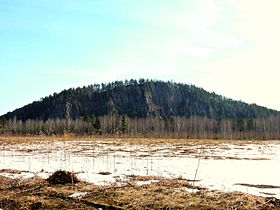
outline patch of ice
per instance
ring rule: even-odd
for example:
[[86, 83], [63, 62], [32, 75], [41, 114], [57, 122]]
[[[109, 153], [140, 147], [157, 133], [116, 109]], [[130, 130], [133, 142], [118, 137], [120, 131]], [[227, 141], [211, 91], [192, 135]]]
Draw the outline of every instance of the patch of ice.
[[68, 196], [72, 198], [76, 198], [80, 199], [84, 197], [89, 193], [87, 192], [75, 192], [72, 194]]
[[17, 179], [25, 179], [34, 177], [34, 173], [30, 172], [23, 172], [15, 174], [13, 173], [8, 173], [4, 172], [6, 173], [0, 173], [0, 175], [8, 178]]
[[148, 185], [152, 183], [156, 183], [160, 181], [158, 180], [149, 180], [147, 181], [140, 181], [136, 182], [136, 185], [140, 186], [144, 185]]
[[185, 187], [185, 188], [182, 189], [185, 191], [191, 193], [195, 193], [199, 191], [198, 189], [194, 189]]

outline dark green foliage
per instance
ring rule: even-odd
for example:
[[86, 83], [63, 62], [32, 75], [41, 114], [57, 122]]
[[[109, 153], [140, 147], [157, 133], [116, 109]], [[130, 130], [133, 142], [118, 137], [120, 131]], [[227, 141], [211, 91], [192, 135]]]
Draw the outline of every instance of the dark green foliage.
[[94, 124], [94, 127], [96, 130], [100, 130], [101, 128], [100, 122], [98, 117], [97, 116]]
[[[88, 116], [103, 116], [111, 114], [121, 115], [125, 115], [131, 118], [138, 117], [159, 116], [163, 117], [180, 116], [190, 118], [195, 116], [218, 120], [225, 119], [254, 119], [260, 117], [267, 117], [273, 115], [279, 115], [278, 111], [273, 110], [253, 104], [250, 105], [240, 101], [235, 101], [213, 93], [210, 93], [200, 88], [190, 85], [158, 81], [152, 81], [141, 79], [138, 81], [134, 80], [118, 81], [106, 84], [96, 84], [85, 87], [65, 90], [58, 94], [56, 93], [40, 100], [9, 113], [3, 116], [8, 120], [15, 117], [19, 120], [25, 121], [29, 119], [39, 120], [58, 119], [78, 119], [84, 116], [86, 120], [90, 120], [95, 123], [94, 127], [98, 130], [98, 122], [91, 119], [87, 119]], [[244, 130], [244, 126], [240, 120], [236, 125], [240, 130]], [[249, 123], [247, 126], [254, 126]]]
[[99, 119], [96, 115], [88, 115], [84, 117], [81, 118], [84, 120], [84, 121], [91, 124], [93, 129], [94, 129], [94, 134], [101, 134], [101, 127]]
[[165, 126], [165, 130], [170, 133], [174, 133], [175, 131], [175, 122], [173, 117], [166, 117], [165, 119], [164, 117]]
[[252, 119], [247, 119], [246, 122], [246, 130], [254, 130], [255, 128], [255, 124], [253, 119], [251, 118]]
[[245, 125], [243, 124], [245, 124], [243, 119], [238, 119], [237, 122], [237, 130], [241, 132], [243, 132], [245, 129]]
[[120, 129], [122, 134], [125, 134], [127, 130], [126, 116], [124, 114], [121, 119], [121, 128]]
[[4, 132], [3, 131], [5, 127], [6, 122], [5, 118], [1, 117], [0, 118], [0, 134]]

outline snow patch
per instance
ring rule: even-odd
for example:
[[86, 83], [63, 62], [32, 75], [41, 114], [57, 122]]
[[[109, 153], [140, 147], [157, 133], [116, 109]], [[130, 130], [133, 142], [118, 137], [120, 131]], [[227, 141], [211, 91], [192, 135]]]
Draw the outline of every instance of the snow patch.
[[76, 198], [80, 199], [84, 197], [89, 193], [87, 192], [75, 192], [72, 194], [68, 196], [71, 198]]

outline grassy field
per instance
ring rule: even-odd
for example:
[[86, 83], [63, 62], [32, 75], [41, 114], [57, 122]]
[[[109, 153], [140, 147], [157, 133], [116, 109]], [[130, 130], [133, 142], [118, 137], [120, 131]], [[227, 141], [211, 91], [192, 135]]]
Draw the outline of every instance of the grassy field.
[[93, 141], [100, 140], [105, 141], [103, 142], [110, 141], [108, 142], [114, 141], [116, 144], [121, 143], [137, 144], [141, 145], [158, 144], [169, 144], [167, 143], [176, 144], [180, 144], [201, 145], [205, 145], [209, 144], [211, 145], [226, 144], [231, 143], [229, 144], [241, 145], [253, 143], [256, 144], [261, 144], [268, 141], [260, 140], [239, 140], [207, 139], [198, 139], [164, 138], [148, 138], [138, 137], [140, 138], [132, 137], [117, 137], [111, 136], [113, 137], [93, 136], [83, 136], [66, 135], [62, 136], [0, 136], [0, 143], [8, 143], [12, 144], [19, 143], [28, 143], [52, 141], [58, 141], [56, 140], [66, 141], [70, 141], [77, 140], [75, 141], [84, 140], [89, 140]]

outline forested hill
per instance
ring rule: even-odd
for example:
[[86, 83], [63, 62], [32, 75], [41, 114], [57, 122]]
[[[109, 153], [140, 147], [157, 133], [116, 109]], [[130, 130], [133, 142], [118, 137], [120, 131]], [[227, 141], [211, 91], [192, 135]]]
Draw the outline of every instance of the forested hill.
[[126, 82], [117, 81], [113, 83], [92, 85], [86, 87], [66, 90], [41, 99], [16, 110], [8, 113], [2, 117], [6, 119], [12, 119], [15, 117], [19, 120], [25, 120], [30, 119], [43, 120], [59, 118], [69, 118], [76, 119], [81, 117], [94, 115], [101, 116], [112, 114], [121, 115], [126, 115], [130, 117], [137, 117], [160, 116], [164, 117], [177, 116], [183, 116], [188, 117], [197, 116], [218, 119], [237, 119], [265, 117], [272, 115], [279, 115], [280, 112], [253, 104], [252, 105], [239, 101], [235, 101], [213, 93], [210, 93], [202, 89], [191, 85], [168, 82], [139, 80], [124, 81]]

